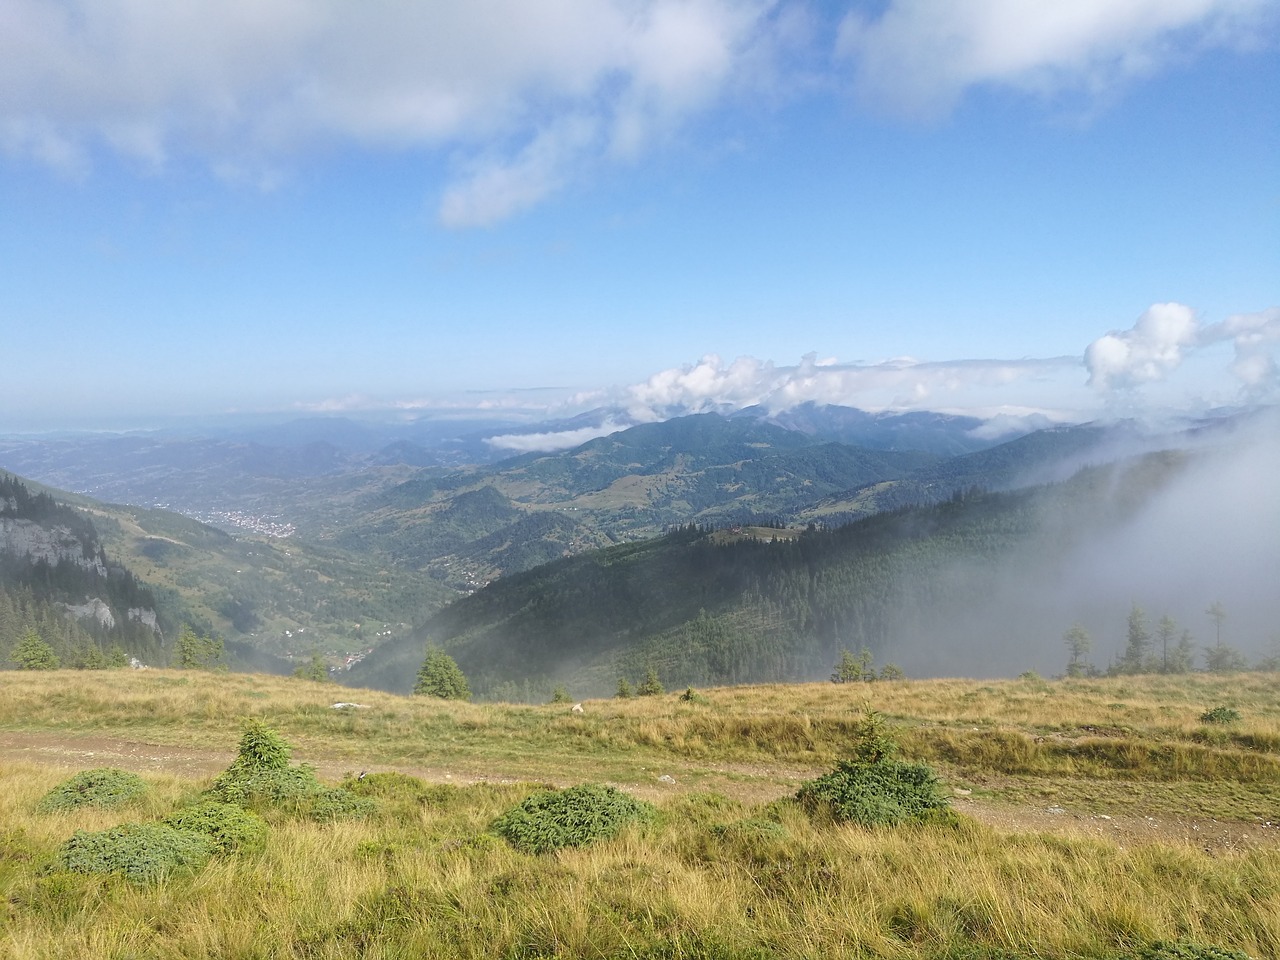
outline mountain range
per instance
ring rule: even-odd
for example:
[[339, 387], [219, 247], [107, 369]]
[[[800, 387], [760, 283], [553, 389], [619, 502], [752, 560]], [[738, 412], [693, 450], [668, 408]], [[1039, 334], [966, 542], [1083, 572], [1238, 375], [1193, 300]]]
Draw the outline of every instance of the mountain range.
[[[758, 409], [633, 425], [570, 447], [459, 467], [443, 462], [443, 449], [521, 435], [543, 437], [617, 425], [620, 413], [612, 410], [532, 430], [496, 422], [467, 434], [437, 426], [437, 453], [390, 429], [316, 419], [256, 429], [253, 435], [22, 438], [0, 441], [0, 463], [38, 481], [56, 481], [142, 504], [177, 501], [208, 523], [152, 506], [119, 507], [67, 493], [58, 497], [89, 512], [107, 549], [153, 591], [159, 608], [252, 649], [293, 659], [316, 649], [336, 664], [368, 659], [352, 671], [352, 678], [405, 677], [406, 664], [428, 639], [459, 650], [483, 691], [512, 681], [497, 667], [512, 647], [498, 627], [453, 628], [478, 600], [543, 582], [525, 601], [549, 610], [572, 592], [559, 580], [537, 580], [573, 563], [639, 571], [638, 559], [619, 565], [615, 557], [667, 556], [638, 582], [664, 582], [653, 570], [668, 569], [678, 585], [699, 582], [700, 574], [670, 561], [671, 538], [703, 558], [771, 545], [773, 558], [811, 550], [855, 521], [897, 515], [911, 506], [927, 527], [962, 504], [992, 520], [1010, 490], [1064, 483], [1086, 467], [1229, 434], [1237, 416], [1154, 434], [1130, 424], [1048, 427], [996, 444], [991, 425], [967, 418], [931, 414], [875, 415], [846, 408], [806, 405], [774, 415]], [[599, 689], [620, 664], [660, 661], [669, 678], [724, 679], [814, 674], [836, 645], [889, 649], [887, 635], [812, 629], [827, 614], [812, 611], [803, 617], [756, 583], [747, 605], [729, 603], [707, 584], [709, 603], [644, 601], [646, 632], [604, 630], [567, 674], [562, 661], [539, 654], [537, 682], [570, 675]], [[681, 658], [653, 653], [665, 644], [690, 645], [689, 629], [745, 638], [780, 630], [800, 652], [766, 670], [740, 651], [730, 658], [737, 667], [688, 667]], [[971, 551], [972, 531], [949, 535]], [[682, 588], [666, 587], [659, 596], [684, 596]], [[565, 610], [555, 616], [571, 624], [577, 614]], [[621, 596], [615, 583], [602, 594]]]

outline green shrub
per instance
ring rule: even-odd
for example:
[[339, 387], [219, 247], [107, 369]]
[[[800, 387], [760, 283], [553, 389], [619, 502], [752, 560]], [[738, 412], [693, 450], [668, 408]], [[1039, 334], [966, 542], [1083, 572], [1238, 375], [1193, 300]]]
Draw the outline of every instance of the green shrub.
[[329, 788], [320, 783], [311, 767], [305, 765], [280, 769], [256, 770], [237, 770], [234, 765], [215, 779], [208, 792], [209, 797], [222, 802], [252, 809], [281, 808], [298, 815], [324, 820], [365, 816], [373, 811], [376, 802], [341, 788]]
[[592, 783], [561, 790], [542, 791], [533, 795], [494, 822], [493, 829], [519, 850], [532, 853], [542, 853], [566, 847], [576, 847], [613, 837], [628, 824], [648, 822], [655, 813], [653, 805], [633, 798], [611, 787]]
[[135, 883], [150, 883], [159, 881], [175, 873], [192, 872], [200, 868], [213, 853], [213, 843], [208, 837], [164, 824], [139, 824], [128, 823], [100, 832], [77, 831], [58, 851], [56, 866], [68, 871], [87, 874], [120, 874]]
[[209, 840], [214, 854], [228, 854], [234, 852], [256, 852], [265, 845], [267, 825], [260, 817], [235, 805], [209, 800], [166, 817], [163, 823], [174, 828], [202, 835]]
[[699, 704], [705, 705], [709, 703], [708, 699], [704, 696], [698, 693], [695, 689], [690, 686], [678, 698], [681, 702]]
[[1228, 724], [1240, 721], [1241, 715], [1236, 709], [1225, 706], [1217, 706], [1203, 713], [1199, 718], [1200, 722], [1207, 724]]
[[37, 805], [40, 812], [52, 812], [71, 809], [87, 805], [109, 808], [120, 807], [142, 796], [148, 789], [145, 781], [136, 774], [113, 768], [99, 768], [79, 773], [60, 784], [44, 796]]
[[291, 748], [277, 733], [258, 720], [250, 720], [241, 741], [239, 755], [227, 770], [215, 778], [206, 795], [213, 800], [248, 808], [286, 808], [289, 812], [322, 820], [366, 816], [376, 807], [373, 800], [357, 796], [344, 788], [329, 788], [319, 782], [312, 767], [305, 765], [288, 767]]
[[942, 795], [934, 772], [924, 764], [902, 762], [894, 759], [899, 746], [893, 736], [885, 730], [884, 716], [867, 705], [855, 728], [850, 758], [839, 761], [835, 770], [802, 785], [795, 798], [812, 818], [868, 826], [890, 826], [946, 818], [949, 812], [949, 801]]
[[880, 759], [872, 762], [841, 760], [833, 771], [803, 785], [795, 796], [805, 810], [813, 817], [828, 817], [839, 823], [855, 823], [866, 827], [889, 826], [930, 821], [945, 817], [949, 809], [948, 800], [942, 795], [935, 774], [926, 764]]
[[284, 739], [262, 721], [257, 719], [249, 719], [245, 725], [245, 730], [240, 741], [237, 759], [232, 763], [232, 768], [243, 770], [282, 770], [288, 767], [292, 750]]
[[1158, 941], [1146, 947], [1135, 956], [1134, 960], [1249, 960], [1248, 955], [1240, 951], [1198, 944], [1186, 941], [1162, 942]]

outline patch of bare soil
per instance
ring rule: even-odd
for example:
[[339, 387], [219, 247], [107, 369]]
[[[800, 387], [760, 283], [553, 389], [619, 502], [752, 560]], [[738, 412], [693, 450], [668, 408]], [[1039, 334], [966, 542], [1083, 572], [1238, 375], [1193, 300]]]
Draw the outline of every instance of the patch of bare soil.
[[161, 773], [196, 779], [215, 775], [228, 766], [235, 757], [235, 753], [184, 748], [111, 738], [61, 736], [47, 733], [0, 732], [0, 762], [23, 763], [80, 770], [101, 767], [110, 767], [145, 773]]
[[1261, 847], [1280, 846], [1280, 822], [1264, 821], [1247, 822], [1165, 816], [1115, 815], [1071, 811], [1059, 806], [1038, 807], [1023, 805], [1006, 805], [960, 796], [953, 801], [956, 810], [1000, 831], [1046, 833], [1059, 835], [1095, 837], [1126, 846], [1148, 843], [1191, 844], [1211, 854], [1218, 855]]

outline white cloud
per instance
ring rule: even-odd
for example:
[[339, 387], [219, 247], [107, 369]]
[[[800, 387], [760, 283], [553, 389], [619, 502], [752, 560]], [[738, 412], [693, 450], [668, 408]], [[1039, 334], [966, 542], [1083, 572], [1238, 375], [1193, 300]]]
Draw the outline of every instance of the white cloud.
[[1176, 303], [1162, 303], [1149, 307], [1129, 331], [1113, 331], [1092, 342], [1085, 350], [1085, 364], [1090, 374], [1089, 383], [1102, 390], [1130, 387], [1143, 383], [1162, 379], [1182, 362], [1185, 353], [1198, 339], [1198, 327], [1194, 311], [1184, 305]]
[[0, 7], [0, 148], [73, 172], [83, 172], [95, 150], [111, 149], [153, 170], [190, 155], [254, 182], [306, 147], [349, 142], [372, 148], [444, 148], [460, 159], [461, 179], [446, 191], [440, 217], [450, 224], [484, 223], [528, 206], [557, 189], [576, 168], [605, 158], [633, 158], [749, 78], [743, 71], [769, 45], [768, 0], [473, 0], [467, 3], [350, 3], [345, 0], [189, 0], [171, 5], [143, 0], [6, 0]]
[[1255, 37], [1276, 6], [1266, 0], [966, 0], [891, 0], [878, 17], [849, 12], [834, 35], [816, 6], [797, 0], [477, 0], [468, 3], [319, 0], [6, 0], [0, 4], [0, 149], [82, 177], [102, 149], [126, 156], [150, 173], [193, 158], [234, 181], [270, 186], [308, 149], [352, 145], [370, 149], [441, 151], [455, 166], [455, 176], [441, 192], [439, 219], [453, 227], [488, 223], [537, 204], [600, 163], [631, 163], [731, 96], [752, 104], [777, 103], [776, 94], [827, 88], [831, 47], [852, 65], [858, 87], [872, 99], [915, 110], [944, 110], [974, 84], [995, 83], [1030, 89], [1095, 88], [1149, 72], [1197, 47]]
[[551, 451], [573, 448], [596, 438], [606, 436], [625, 428], [625, 424], [621, 424], [606, 419], [603, 423], [566, 431], [509, 434], [489, 437], [484, 442], [496, 449], [521, 453]]
[[1213, 45], [1245, 45], [1255, 41], [1260, 26], [1275, 18], [1275, 6], [1267, 0], [1070, 0], [1066, 3], [1037, 0], [891, 0], [878, 17], [852, 11], [839, 26], [838, 52], [851, 63], [858, 88], [868, 100], [911, 113], [945, 112], [971, 87], [992, 83], [1044, 94], [1070, 88], [1096, 93], [1131, 78], [1147, 75], [1198, 47]]
[[1230, 343], [1234, 346], [1235, 358], [1230, 368], [1248, 395], [1266, 394], [1280, 382], [1275, 353], [1280, 347], [1280, 308], [1270, 308], [1259, 312], [1233, 315], [1220, 324], [1202, 325], [1191, 308], [1176, 302], [1150, 306], [1129, 331], [1113, 331], [1097, 339], [1087, 347], [1084, 357], [1090, 384], [1101, 391], [1126, 390], [1168, 378], [1190, 355], [1221, 343]]
[[958, 399], [976, 392], [999, 392], [1012, 385], [1038, 380], [1049, 380], [1080, 367], [1076, 358], [923, 362], [905, 358], [870, 364], [843, 364], [809, 354], [794, 366], [777, 366], [772, 362], [743, 356], [728, 364], [711, 354], [696, 363], [663, 371], [625, 390], [622, 402], [630, 416], [637, 420], [660, 420], [672, 415], [760, 405], [776, 412], [806, 402], [857, 406], [863, 409], [899, 411], [955, 407]]
[[1275, 356], [1280, 349], [1280, 306], [1254, 313], [1233, 315], [1221, 324], [1208, 327], [1202, 332], [1205, 342], [1229, 341], [1234, 345], [1235, 357], [1231, 369], [1249, 395], [1264, 395], [1280, 385], [1280, 367]]

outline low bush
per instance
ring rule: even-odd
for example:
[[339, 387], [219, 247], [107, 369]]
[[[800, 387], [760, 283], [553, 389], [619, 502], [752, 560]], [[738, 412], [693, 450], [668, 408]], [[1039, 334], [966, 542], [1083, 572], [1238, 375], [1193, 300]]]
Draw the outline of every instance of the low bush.
[[560, 790], [552, 790], [536, 793], [495, 821], [492, 829], [518, 849], [530, 853], [542, 853], [566, 847], [576, 847], [611, 838], [629, 824], [651, 821], [655, 811], [652, 805], [607, 786], [588, 784]]
[[139, 824], [128, 823], [100, 832], [78, 831], [59, 848], [55, 866], [68, 871], [87, 874], [120, 874], [132, 882], [141, 884], [157, 882], [175, 873], [192, 872], [200, 868], [214, 852], [214, 842], [206, 836], [164, 824]]
[[259, 851], [265, 844], [268, 826], [260, 817], [235, 805], [209, 800], [178, 812], [166, 818], [163, 823], [173, 828], [202, 835], [210, 840], [214, 854], [245, 853]]
[[290, 812], [320, 820], [360, 817], [370, 814], [376, 806], [373, 800], [358, 796], [346, 789], [326, 787], [319, 782], [312, 767], [305, 765], [289, 767], [290, 747], [278, 734], [257, 720], [250, 720], [241, 741], [237, 759], [214, 780], [207, 794], [213, 800], [253, 809], [284, 808]]
[[1240, 721], [1241, 715], [1236, 709], [1225, 706], [1217, 706], [1200, 715], [1199, 721], [1206, 724], [1228, 724]]
[[811, 817], [871, 827], [949, 820], [954, 816], [932, 769], [923, 763], [896, 761], [897, 743], [885, 730], [882, 716], [868, 707], [858, 725], [852, 759], [840, 760], [834, 770], [801, 786], [795, 798]]
[[829, 818], [839, 823], [854, 823], [868, 827], [887, 826], [948, 820], [949, 802], [942, 794], [936, 776], [926, 764], [883, 759], [876, 762], [840, 761], [833, 771], [803, 785], [795, 796], [804, 809], [815, 818]]
[[376, 808], [373, 799], [358, 796], [346, 789], [325, 787], [317, 778], [313, 768], [305, 765], [280, 769], [236, 769], [234, 765], [215, 779], [207, 794], [214, 800], [255, 810], [278, 808], [299, 815], [321, 820], [341, 819], [366, 816]]
[[37, 807], [42, 812], [55, 812], [87, 805], [108, 808], [120, 807], [144, 795], [148, 788], [146, 782], [136, 774], [112, 768], [100, 768], [80, 772], [57, 786], [43, 797]]

